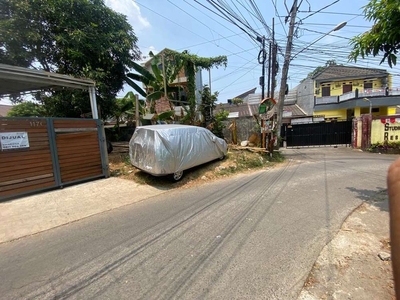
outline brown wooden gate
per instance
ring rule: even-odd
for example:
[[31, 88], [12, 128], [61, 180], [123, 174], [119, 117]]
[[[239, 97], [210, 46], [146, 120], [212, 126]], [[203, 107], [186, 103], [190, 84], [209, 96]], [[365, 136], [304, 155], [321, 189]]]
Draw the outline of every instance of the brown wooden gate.
[[22, 193], [56, 186], [53, 167], [51, 150], [50, 149], [49, 137], [46, 119], [8, 119], [0, 118], [0, 133], [27, 133], [29, 141], [29, 148], [3, 149], [0, 153], [0, 198]]
[[54, 120], [54, 128], [56, 136], [56, 142], [58, 158], [58, 162], [60, 167], [61, 182], [69, 182], [103, 174], [97, 125], [95, 120], [83, 121], [77, 121], [72, 123], [67, 120]]
[[23, 118], [0, 118], [0, 200], [47, 189], [53, 188], [97, 178], [108, 176], [108, 161], [102, 124], [100, 120], [88, 119]]

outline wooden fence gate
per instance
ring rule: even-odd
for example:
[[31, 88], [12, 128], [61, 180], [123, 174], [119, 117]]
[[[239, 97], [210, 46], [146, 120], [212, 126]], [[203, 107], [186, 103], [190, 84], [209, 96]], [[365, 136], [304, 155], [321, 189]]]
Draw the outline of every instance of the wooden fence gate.
[[105, 142], [104, 130], [100, 120], [88, 119], [29, 118], [0, 118], [0, 201], [29, 193], [37, 192], [97, 178], [108, 177], [108, 160]]

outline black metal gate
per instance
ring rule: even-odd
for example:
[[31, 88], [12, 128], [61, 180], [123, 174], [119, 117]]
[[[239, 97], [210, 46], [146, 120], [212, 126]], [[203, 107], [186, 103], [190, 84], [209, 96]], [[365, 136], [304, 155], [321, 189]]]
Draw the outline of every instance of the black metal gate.
[[351, 144], [352, 128], [352, 121], [343, 121], [341, 122], [317, 123], [306, 124], [284, 125], [282, 127], [281, 135], [286, 141], [286, 147], [303, 146], [311, 146], [330, 145]]

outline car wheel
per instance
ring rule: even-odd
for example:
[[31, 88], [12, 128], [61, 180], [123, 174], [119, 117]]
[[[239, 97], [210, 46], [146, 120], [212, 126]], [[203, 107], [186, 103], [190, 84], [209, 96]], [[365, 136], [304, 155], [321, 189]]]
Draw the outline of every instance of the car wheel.
[[172, 177], [173, 181], [177, 182], [177, 181], [181, 180], [181, 179], [183, 176], [183, 171], [178, 171], [180, 172], [176, 172], [172, 174]]
[[219, 160], [221, 160], [221, 161], [225, 159], [226, 156], [224, 155], [220, 157]]

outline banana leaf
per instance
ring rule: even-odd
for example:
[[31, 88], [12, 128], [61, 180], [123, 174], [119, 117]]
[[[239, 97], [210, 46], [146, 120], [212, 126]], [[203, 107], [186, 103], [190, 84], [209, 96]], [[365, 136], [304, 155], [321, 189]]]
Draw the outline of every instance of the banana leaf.
[[138, 92], [141, 96], [146, 97], [147, 97], [147, 93], [138, 85], [127, 77], [126, 76], [125, 80], [128, 84], [129, 85]]
[[158, 120], [162, 121], [166, 121], [164, 120], [170, 119], [175, 115], [175, 111], [173, 110], [169, 111], [163, 112], [159, 114], [158, 115]]
[[134, 62], [132, 62], [133, 66], [133, 69], [151, 81], [155, 81], [156, 80], [153, 74], [146, 69], [142, 66]]
[[140, 74], [131, 73], [127, 73], [129, 74], [126, 74], [126, 76], [133, 80], [135, 80], [141, 82], [146, 85], [149, 85], [150, 83], [150, 82], [149, 78], [146, 77]]
[[157, 81], [159, 82], [163, 82], [164, 80], [163, 75], [162, 77], [161, 71], [158, 67], [158, 65], [153, 61], [151, 65], [152, 70]]
[[151, 101], [154, 101], [159, 99], [163, 96], [163, 92], [159, 91], [156, 91], [152, 93], [148, 95], [147, 94], [147, 99]]

